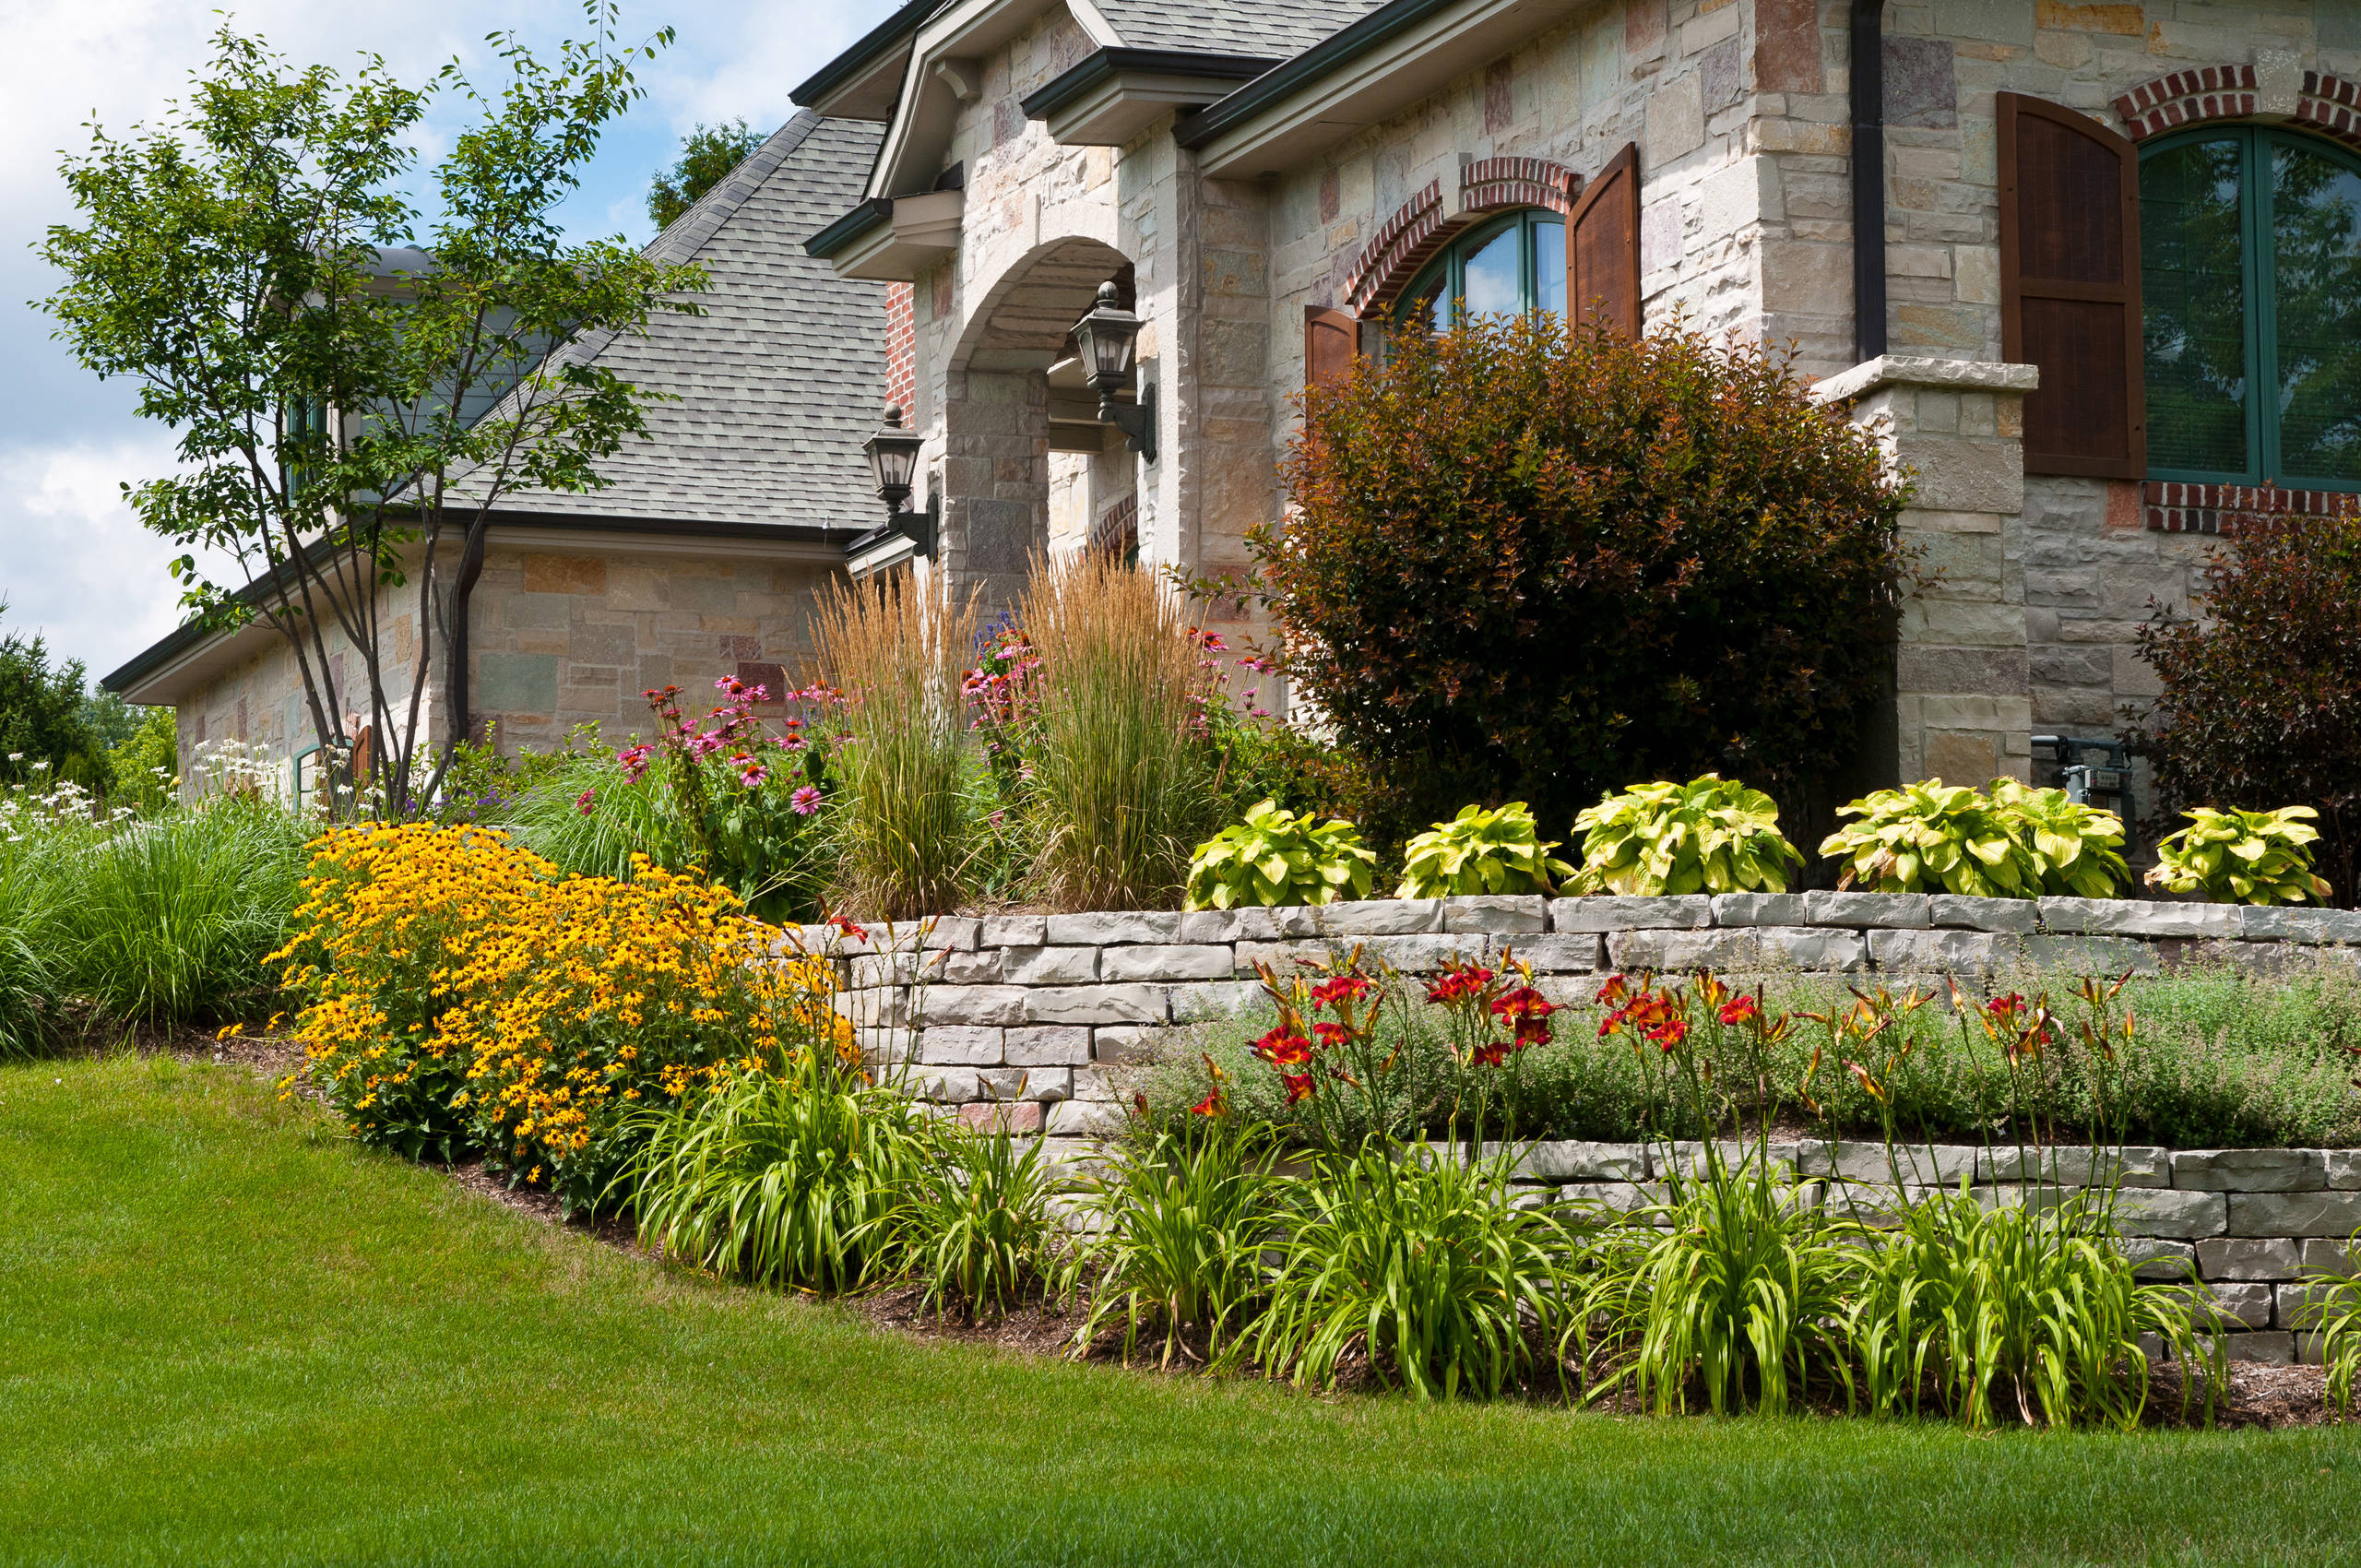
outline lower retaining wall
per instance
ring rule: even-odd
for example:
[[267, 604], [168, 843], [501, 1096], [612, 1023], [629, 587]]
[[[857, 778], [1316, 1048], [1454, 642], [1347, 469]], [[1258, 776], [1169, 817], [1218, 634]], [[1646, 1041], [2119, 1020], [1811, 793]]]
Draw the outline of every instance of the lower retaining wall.
[[[2117, 1175], [2116, 1229], [2146, 1277], [2181, 1278], [2191, 1266], [2212, 1290], [2226, 1317], [2226, 1344], [2232, 1359], [2273, 1362], [2320, 1360], [2319, 1335], [2308, 1331], [2306, 1275], [2353, 1270], [2345, 1244], [2361, 1228], [2361, 1150], [2178, 1150], [2136, 1146], [2100, 1155], [2101, 1173]], [[1698, 1146], [1547, 1141], [1526, 1148], [1516, 1170], [1527, 1203], [1584, 1198], [1626, 1210], [1661, 1199], [1671, 1158], [1695, 1169]], [[2078, 1185], [2092, 1175], [2093, 1150], [2074, 1147], [2021, 1153], [2015, 1146], [1922, 1146], [1899, 1152], [1904, 1190], [1956, 1189], [1963, 1179], [1987, 1203], [2021, 1197], [2031, 1180]], [[1866, 1218], [1876, 1214], [1895, 1176], [1882, 1144], [1808, 1140], [1770, 1145], [1772, 1160], [1805, 1177], [1833, 1177], [1822, 1200], [1835, 1207], [1856, 1203]], [[1745, 1156], [1739, 1146], [1725, 1146], [1734, 1159]]]

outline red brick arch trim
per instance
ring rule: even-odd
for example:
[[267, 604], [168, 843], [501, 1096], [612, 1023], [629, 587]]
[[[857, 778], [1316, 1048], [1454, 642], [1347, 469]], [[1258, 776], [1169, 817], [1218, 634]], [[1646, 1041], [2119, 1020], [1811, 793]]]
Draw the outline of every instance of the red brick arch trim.
[[[2114, 105], [2135, 143], [2198, 123], [2255, 118], [2258, 113], [2257, 80], [2252, 65], [2222, 65], [2179, 71], [2153, 80], [2115, 100]], [[2330, 75], [2307, 70], [2303, 76], [2295, 113], [2284, 121], [2321, 133], [2346, 145], [2361, 149], [2361, 86]]]
[[1441, 183], [1438, 179], [1428, 184], [1382, 224], [1360, 255], [1346, 284], [1347, 305], [1355, 315], [1366, 315], [1370, 308], [1401, 288], [1446, 237]]
[[1461, 178], [1462, 210], [1471, 214], [1510, 208], [1536, 207], [1569, 214], [1583, 183], [1580, 175], [1561, 165], [1543, 160], [1525, 158], [1496, 158], [1470, 162], [1463, 168]]
[[1568, 214], [1582, 185], [1582, 176], [1558, 163], [1532, 158], [1494, 158], [1468, 162], [1461, 171], [1459, 213], [1445, 217], [1440, 180], [1430, 182], [1391, 217], [1359, 255], [1346, 285], [1346, 305], [1356, 315], [1368, 315], [1372, 309], [1391, 303], [1456, 233], [1492, 212], [1533, 206]]

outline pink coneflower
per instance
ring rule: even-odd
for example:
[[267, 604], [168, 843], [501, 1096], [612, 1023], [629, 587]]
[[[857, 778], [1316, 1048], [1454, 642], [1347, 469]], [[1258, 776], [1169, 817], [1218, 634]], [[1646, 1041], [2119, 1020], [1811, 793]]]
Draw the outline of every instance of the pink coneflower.
[[798, 789], [790, 798], [790, 809], [798, 814], [807, 817], [817, 813], [821, 806], [823, 799], [822, 793], [818, 788], [808, 784]]
[[586, 789], [576, 799], [575, 803], [580, 814], [586, 816], [592, 814], [595, 804], [595, 789]]

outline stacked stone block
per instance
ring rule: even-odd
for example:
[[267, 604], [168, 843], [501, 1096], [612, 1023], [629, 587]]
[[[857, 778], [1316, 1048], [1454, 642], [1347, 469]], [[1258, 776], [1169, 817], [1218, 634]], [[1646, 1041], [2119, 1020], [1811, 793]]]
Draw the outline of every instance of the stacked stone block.
[[[2116, 1182], [2115, 1227], [2146, 1278], [2186, 1279], [2191, 1272], [2210, 1289], [2224, 1316], [2225, 1347], [2231, 1359], [2263, 1362], [2319, 1361], [2319, 1336], [2313, 1325], [2307, 1277], [2354, 1270], [2346, 1243], [2361, 1228], [2361, 1150], [2260, 1149], [2174, 1150], [2136, 1146], [2116, 1150], [1924, 1146], [1898, 1151], [1892, 1165], [1881, 1143], [1803, 1140], [1771, 1144], [1772, 1163], [1803, 1178], [1830, 1179], [1816, 1194], [1821, 1202], [1878, 1220], [1896, 1179], [1914, 1194], [1962, 1185], [1986, 1205], [2042, 1199], [2097, 1179]], [[1570, 1141], [1536, 1143], [1525, 1151], [1515, 1170], [1522, 1203], [1591, 1200], [1625, 1212], [1663, 1199], [1673, 1161], [1693, 1172], [1701, 1156], [1697, 1146]], [[1742, 1159], [1745, 1148], [1726, 1144], [1726, 1158]]]
[[2150, 972], [2193, 954], [2265, 968], [2296, 950], [2361, 953], [2361, 912], [2130, 900], [2008, 899], [1817, 891], [1661, 897], [1477, 897], [1227, 910], [942, 918], [919, 930], [874, 933], [868, 949], [815, 928], [813, 944], [850, 954], [846, 1004], [872, 1058], [903, 1063], [921, 1096], [969, 1117], [1053, 1135], [1100, 1136], [1121, 1128], [1121, 1069], [1148, 1060], [1177, 1028], [1248, 1013], [1260, 992], [1259, 966], [1284, 976], [1358, 948], [1366, 963], [1422, 975], [1459, 958], [1498, 964], [1512, 956], [1530, 964], [1542, 990], [1563, 1003], [1584, 999], [1605, 971], [1995, 976], [2039, 967], [2098, 973]]

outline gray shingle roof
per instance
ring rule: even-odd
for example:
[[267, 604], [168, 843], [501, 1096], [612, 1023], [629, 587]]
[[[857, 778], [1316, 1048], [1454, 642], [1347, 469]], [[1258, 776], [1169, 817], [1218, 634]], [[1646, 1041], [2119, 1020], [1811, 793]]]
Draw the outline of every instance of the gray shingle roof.
[[1098, 0], [1098, 8], [1126, 45], [1140, 48], [1163, 48], [1285, 57], [1302, 52], [1377, 8], [1382, 0]]
[[566, 357], [591, 359], [636, 385], [673, 395], [647, 410], [647, 435], [598, 465], [610, 487], [580, 494], [518, 492], [502, 498], [500, 511], [677, 521], [799, 524], [865, 530], [881, 514], [860, 446], [876, 424], [884, 397], [884, 285], [839, 278], [828, 264], [804, 255], [801, 241], [859, 203], [884, 126], [799, 113], [654, 241], [648, 253], [670, 262], [698, 261], [709, 276], [701, 315], [658, 315], [643, 338], [595, 335], [567, 346]]

